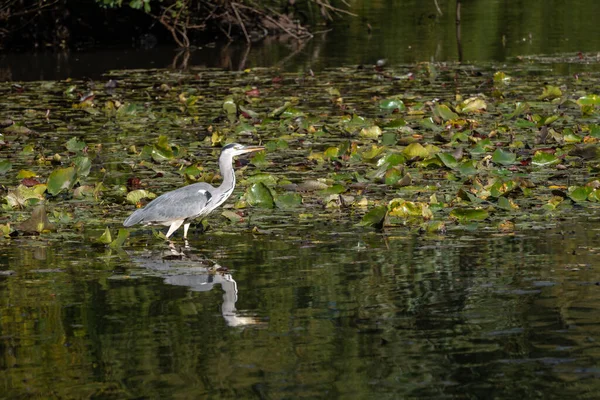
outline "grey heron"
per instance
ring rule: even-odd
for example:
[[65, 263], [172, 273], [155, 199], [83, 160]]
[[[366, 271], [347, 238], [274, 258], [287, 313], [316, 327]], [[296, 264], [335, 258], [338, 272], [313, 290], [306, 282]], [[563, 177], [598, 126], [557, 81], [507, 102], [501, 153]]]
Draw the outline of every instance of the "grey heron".
[[264, 150], [264, 146], [247, 146], [235, 143], [224, 146], [219, 157], [219, 165], [220, 173], [223, 179], [221, 185], [216, 188], [205, 182], [195, 183], [163, 194], [153, 200], [144, 207], [133, 212], [123, 223], [126, 228], [137, 224], [170, 226], [166, 235], [167, 239], [184, 223], [184, 239], [187, 239], [187, 233], [190, 225], [190, 221], [196, 218], [201, 218], [206, 216], [229, 198], [235, 187], [236, 179], [232, 163], [234, 157], [246, 153]]

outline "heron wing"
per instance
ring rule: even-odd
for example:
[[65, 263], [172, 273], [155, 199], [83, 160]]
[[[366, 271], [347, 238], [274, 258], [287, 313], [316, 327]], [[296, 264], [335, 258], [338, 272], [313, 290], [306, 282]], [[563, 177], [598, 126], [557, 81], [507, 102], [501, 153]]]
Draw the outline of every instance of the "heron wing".
[[150, 202], [142, 209], [138, 209], [124, 221], [124, 226], [131, 226], [139, 223], [144, 224], [167, 224], [173, 221], [194, 218], [207, 214], [211, 211], [207, 207], [211, 200], [214, 187], [206, 183], [195, 183], [163, 194]]

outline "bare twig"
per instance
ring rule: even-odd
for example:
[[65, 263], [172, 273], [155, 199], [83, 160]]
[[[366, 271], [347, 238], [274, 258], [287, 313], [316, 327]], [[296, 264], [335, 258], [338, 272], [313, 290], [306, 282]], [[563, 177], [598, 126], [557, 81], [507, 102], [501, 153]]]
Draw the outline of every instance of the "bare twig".
[[346, 10], [332, 6], [326, 0], [325, 2], [320, 0], [313, 0], [316, 4], [320, 6], [330, 10], [336, 13], [343, 13], [352, 16], [356, 17], [358, 15]]
[[251, 43], [251, 41], [246, 29], [245, 25], [241, 18], [236, 6], [236, 2], [231, 2], [230, 4], [233, 10], [242, 29], [247, 43]]
[[434, 3], [436, 7], [438, 13], [441, 17], [443, 14], [443, 13], [440, 7], [439, 6], [439, 5], [437, 0], [434, 0]]

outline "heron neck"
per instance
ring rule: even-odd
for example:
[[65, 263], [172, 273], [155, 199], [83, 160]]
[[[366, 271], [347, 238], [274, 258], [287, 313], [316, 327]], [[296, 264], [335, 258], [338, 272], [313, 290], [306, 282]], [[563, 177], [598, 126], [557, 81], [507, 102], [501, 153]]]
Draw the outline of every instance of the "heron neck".
[[221, 187], [227, 190], [231, 188], [232, 190], [235, 186], [236, 181], [234, 169], [232, 165], [233, 159], [232, 157], [222, 156], [219, 159], [219, 163], [220, 173], [223, 179], [221, 185]]

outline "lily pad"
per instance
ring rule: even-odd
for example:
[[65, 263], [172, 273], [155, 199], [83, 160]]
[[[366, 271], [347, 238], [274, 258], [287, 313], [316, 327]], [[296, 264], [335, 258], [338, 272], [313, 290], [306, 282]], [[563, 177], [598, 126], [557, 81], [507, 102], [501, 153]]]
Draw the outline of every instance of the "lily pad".
[[245, 196], [246, 200], [251, 206], [263, 208], [274, 208], [275, 206], [274, 200], [270, 190], [269, 191], [268, 187], [261, 182], [255, 183], [246, 190]]
[[387, 213], [387, 206], [377, 206], [368, 211], [363, 217], [359, 225], [362, 226], [371, 226], [378, 227], [382, 226], [384, 220]]
[[74, 167], [70, 167], [66, 168], [62, 168], [54, 170], [50, 175], [48, 179], [47, 186], [48, 193], [52, 195], [56, 195], [62, 191], [62, 190], [69, 189], [74, 185], [76, 176], [76, 171]]

